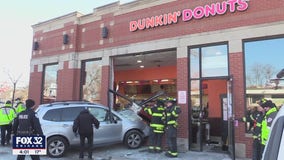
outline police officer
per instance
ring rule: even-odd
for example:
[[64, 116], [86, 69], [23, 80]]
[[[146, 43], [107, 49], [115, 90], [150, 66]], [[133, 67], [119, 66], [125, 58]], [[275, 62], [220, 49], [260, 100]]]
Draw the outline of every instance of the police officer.
[[178, 156], [177, 147], [177, 125], [178, 127], [177, 119], [181, 111], [180, 107], [176, 105], [176, 99], [170, 97], [166, 99], [166, 104], [165, 102], [166, 107], [165, 111], [166, 129], [166, 138], [168, 147], [168, 151], [164, 154], [168, 157], [176, 157]]
[[[13, 128], [13, 133], [16, 135], [22, 136], [37, 135], [43, 135], [42, 129], [38, 118], [37, 117], [35, 112], [33, 111], [35, 104], [34, 100], [30, 99], [28, 99], [25, 101], [26, 105], [26, 110], [19, 113], [15, 119], [14, 121]], [[40, 159], [39, 155], [30, 155], [32, 159], [33, 160], [40, 160]], [[23, 160], [25, 159], [25, 155], [18, 155], [17, 158], [17, 160]]]
[[26, 110], [26, 108], [24, 104], [22, 103], [21, 98], [17, 98], [16, 101], [15, 109], [17, 114], [25, 110]]
[[[77, 132], [78, 132], [80, 136], [80, 148], [79, 159], [83, 159], [84, 155], [84, 151], [87, 151], [88, 153], [88, 159], [91, 160], [92, 158], [93, 137], [93, 125], [95, 125], [95, 128], [98, 129], [100, 124], [100, 122], [89, 112], [90, 111], [86, 109], [82, 111], [81, 111], [74, 121], [73, 124], [73, 131], [75, 134], [76, 136]], [[88, 145], [86, 149], [85, 148], [85, 140], [87, 137]]]
[[275, 117], [276, 117], [277, 111], [276, 105], [270, 100], [262, 99], [260, 103], [261, 106], [264, 110], [264, 116], [261, 123], [261, 155], [260, 153], [261, 157], [264, 150], [265, 146], [269, 136], [272, 123]]
[[0, 117], [1, 135], [1, 145], [4, 146], [7, 144], [9, 145], [10, 143], [12, 127], [12, 123], [14, 119], [16, 116], [16, 112], [12, 106], [11, 101], [8, 100], [2, 108], [1, 106], [0, 113]]
[[152, 118], [150, 123], [151, 131], [149, 138], [149, 148], [148, 148], [150, 153], [158, 153], [162, 152], [161, 146], [162, 138], [162, 137], [164, 133], [164, 121], [162, 120], [164, 115], [164, 102], [161, 100], [163, 99], [158, 99], [156, 103], [156, 104], [151, 107], [146, 107], [145, 110]]

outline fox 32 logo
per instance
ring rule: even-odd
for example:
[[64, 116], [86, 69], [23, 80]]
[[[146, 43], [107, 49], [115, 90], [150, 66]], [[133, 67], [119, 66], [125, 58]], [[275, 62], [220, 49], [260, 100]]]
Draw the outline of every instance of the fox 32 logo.
[[21, 154], [28, 155], [42, 155], [46, 154], [46, 137], [43, 135], [24, 136], [19, 136], [15, 135], [13, 137], [13, 154], [18, 154], [23, 155]]

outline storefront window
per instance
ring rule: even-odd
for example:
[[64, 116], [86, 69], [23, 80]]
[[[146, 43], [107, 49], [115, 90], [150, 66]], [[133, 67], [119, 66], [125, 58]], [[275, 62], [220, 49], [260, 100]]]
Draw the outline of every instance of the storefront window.
[[192, 48], [194, 49], [190, 49], [190, 77], [193, 78], [199, 78], [200, 74], [200, 72], [198, 71], [200, 71], [199, 67], [200, 65], [199, 61], [200, 63], [200, 55], [199, 48]]
[[207, 77], [224, 76], [228, 76], [228, 60], [227, 45], [216, 45], [214, 46], [202, 47], [201, 49], [201, 53], [202, 73], [202, 77]]
[[85, 100], [92, 102], [98, 102], [98, 104], [101, 100], [100, 91], [101, 93], [101, 85], [102, 73], [102, 69], [101, 60], [99, 59], [95, 60], [84, 61], [82, 64], [83, 66], [82, 69], [82, 82], [83, 82], [81, 87], [82, 93], [82, 99]]
[[203, 78], [207, 77], [211, 77], [228, 76], [228, 56], [227, 45], [213, 45], [215, 46], [210, 46], [195, 48], [190, 49], [190, 77], [191, 79], [200, 78], [200, 66], [201, 68], [201, 77]]
[[[270, 99], [275, 103], [278, 108], [284, 103], [284, 77], [280, 78], [276, 76], [284, 67], [283, 62], [284, 38], [275, 38], [271, 39], [252, 41], [247, 41], [244, 43], [245, 63], [246, 90], [247, 109], [247, 113], [253, 112], [256, 109], [257, 103], [261, 98], [265, 98]], [[251, 128], [249, 125], [247, 129]]]
[[58, 64], [49, 64], [44, 66], [44, 78], [43, 99], [43, 103], [47, 103], [54, 102], [56, 100], [57, 92], [57, 78]]

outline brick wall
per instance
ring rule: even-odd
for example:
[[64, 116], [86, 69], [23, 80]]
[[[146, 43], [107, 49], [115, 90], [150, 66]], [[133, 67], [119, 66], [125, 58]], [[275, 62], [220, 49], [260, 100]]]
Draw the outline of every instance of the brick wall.
[[[177, 91], [186, 91], [188, 96], [188, 60], [187, 58], [178, 58], [177, 61]], [[188, 97], [187, 98], [187, 104], [178, 104], [181, 108], [182, 112], [179, 117], [180, 117], [178, 121], [179, 125], [179, 130], [178, 134], [180, 138], [187, 138], [189, 137], [188, 126], [188, 116], [189, 118], [188, 111]]]
[[[39, 50], [33, 52], [32, 59], [75, 52], [79, 54], [84, 52], [89, 52], [101, 49], [121, 46], [136, 43], [194, 34], [224, 29], [282, 21], [284, 20], [284, 1], [276, 0], [269, 0], [248, 1], [250, 7], [245, 11], [241, 12], [229, 13], [222, 15], [183, 22], [179, 19], [178, 23], [160, 27], [132, 32], [129, 31], [129, 21], [144, 18], [186, 9], [192, 9], [199, 5], [212, 4], [211, 0], [196, 1], [180, 0], [165, 4], [155, 6], [140, 10], [114, 16], [114, 14], [103, 15], [101, 20], [99, 20], [79, 25], [72, 22], [68, 22], [64, 24], [64, 28], [61, 28], [47, 32], [39, 31], [35, 33], [33, 38], [39, 42]], [[243, 53], [229, 53], [230, 74], [233, 75], [233, 82], [234, 110], [236, 117], [243, 117], [245, 106], [245, 95], [243, 59]], [[58, 88], [58, 98], [63, 100], [68, 99], [79, 99], [79, 83], [80, 69], [68, 69], [67, 62], [65, 62], [63, 70], [59, 71]], [[188, 72], [187, 68], [188, 63], [187, 58], [179, 58], [177, 61], [177, 91], [188, 91]], [[37, 71], [37, 65], [35, 65], [35, 72], [30, 73], [29, 97], [35, 99], [38, 104], [40, 100], [42, 81], [42, 73]], [[235, 130], [235, 138], [237, 143], [246, 144], [246, 156], [249, 157], [251, 156], [252, 139], [245, 136], [245, 127], [243, 123], [239, 123]], [[107, 105], [108, 98], [109, 78], [109, 66], [102, 66], [102, 78], [101, 103]], [[182, 112], [179, 121], [179, 137], [188, 137], [188, 111], [187, 104], [181, 104]], [[107, 39], [101, 39], [101, 25], [108, 27], [109, 34]], [[69, 35], [70, 41], [68, 45], [63, 45], [63, 32]], [[221, 2], [224, 0], [217, 0]]]
[[[199, 20], [194, 19], [187, 22], [183, 22], [180, 17], [178, 23], [165, 26], [161, 26], [154, 28], [142, 30], [134, 32], [129, 32], [129, 23], [130, 21], [153, 16], [157, 16], [162, 14], [171, 13], [175, 11], [181, 11], [184, 9], [193, 9], [199, 5], [211, 4], [213, 2], [209, 0], [190, 2], [187, 0], [180, 0], [165, 4], [160, 5], [115, 16], [112, 14], [103, 15], [101, 20], [99, 20], [80, 25], [71, 22], [64, 24], [64, 28], [62, 28], [48, 32], [43, 32], [39, 31], [35, 33], [34, 38], [39, 40], [40, 48], [33, 56], [33, 58], [51, 55], [54, 55], [76, 51], [80, 52], [118, 46], [125, 45], [132, 43], [147, 41], [179, 36], [218, 30], [251, 25], [274, 22], [284, 20], [284, 1], [274, 0], [266, 1], [268, 0], [249, 1], [249, 6], [247, 10], [242, 12], [238, 11], [234, 13], [229, 12], [224, 15], [211, 16], [207, 18], [197, 19]], [[106, 26], [109, 31], [109, 35], [107, 39], [103, 39], [101, 36], [101, 25]], [[66, 32], [70, 37], [70, 42], [67, 46], [62, 44], [63, 32]], [[225, 0], [218, 0], [221, 2]]]
[[38, 68], [37, 64], [35, 67], [34, 65], [34, 71], [36, 72], [32, 72], [30, 75], [29, 90], [29, 92], [28, 97], [34, 99], [36, 103], [36, 105], [39, 105], [40, 103], [41, 98], [41, 94], [42, 80], [43, 82], [42, 76], [42, 72], [37, 72]]
[[[244, 71], [244, 65], [242, 65], [244, 60], [243, 53], [230, 53], [229, 55], [230, 73], [233, 77], [233, 104], [235, 117], [238, 118], [243, 117], [245, 113], [245, 92]], [[250, 138], [246, 137], [245, 132], [245, 124], [243, 123], [238, 123], [238, 126], [235, 127], [235, 142], [238, 143], [246, 144], [246, 157], [251, 157], [252, 153], [252, 138]]]
[[64, 69], [58, 71], [57, 86], [57, 95], [56, 99], [57, 101], [64, 100], [79, 100], [80, 98], [80, 69], [68, 69], [68, 62], [64, 62]]

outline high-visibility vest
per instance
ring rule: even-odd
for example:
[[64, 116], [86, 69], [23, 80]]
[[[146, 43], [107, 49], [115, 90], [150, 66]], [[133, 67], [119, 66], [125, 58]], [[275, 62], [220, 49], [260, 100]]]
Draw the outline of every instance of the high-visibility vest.
[[17, 104], [16, 108], [16, 112], [17, 114], [25, 110], [26, 110], [26, 108], [23, 104], [23, 102], [22, 104], [21, 102]]
[[16, 116], [16, 110], [15, 112], [14, 108], [12, 108], [11, 104], [5, 104], [5, 106], [0, 108], [0, 125], [5, 125], [9, 124], [13, 121]]
[[277, 109], [278, 108], [274, 107], [270, 109], [265, 115], [262, 121], [261, 126], [261, 143], [264, 145], [266, 145], [266, 143], [268, 139], [270, 132], [270, 126], [267, 125], [267, 119], [268, 121], [271, 117], [272, 121], [275, 117], [277, 115], [272, 113], [277, 113]]

